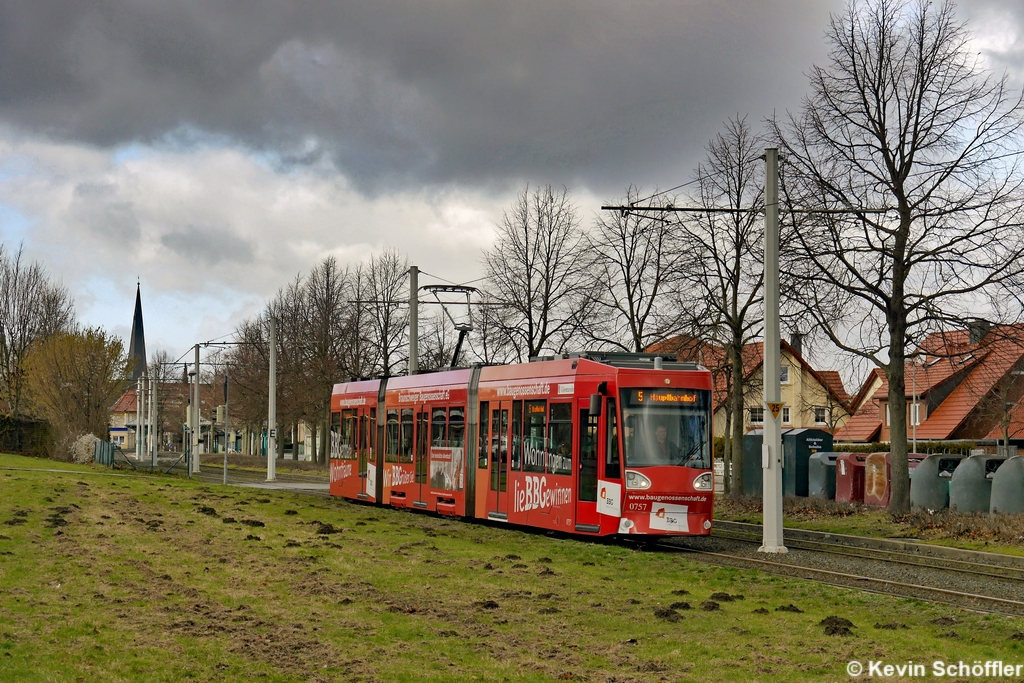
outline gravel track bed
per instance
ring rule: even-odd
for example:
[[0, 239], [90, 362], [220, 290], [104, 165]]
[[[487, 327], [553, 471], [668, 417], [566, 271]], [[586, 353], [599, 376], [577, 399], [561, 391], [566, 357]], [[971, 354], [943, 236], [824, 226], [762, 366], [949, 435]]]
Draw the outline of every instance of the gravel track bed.
[[[914, 585], [940, 588], [959, 592], [1024, 602], [1024, 581], [977, 576], [950, 569], [927, 568], [811, 550], [793, 549], [783, 555], [774, 556], [756, 552], [760, 543], [720, 538], [695, 537], [665, 541], [666, 545], [706, 552], [724, 553], [735, 557], [735, 563], [777, 573], [880, 592], [954, 604], [962, 607], [1024, 616], [1024, 607], [997, 604], [953, 596], [944, 596], [928, 591], [923, 591], [886, 584], [875, 584], [839, 577], [815, 578], [788, 567], [769, 568], [762, 564], [745, 563], [744, 558], [786, 565], [804, 567], [891, 581], [904, 585]], [[718, 564], [724, 564], [732, 560], [695, 554], [693, 558]]]

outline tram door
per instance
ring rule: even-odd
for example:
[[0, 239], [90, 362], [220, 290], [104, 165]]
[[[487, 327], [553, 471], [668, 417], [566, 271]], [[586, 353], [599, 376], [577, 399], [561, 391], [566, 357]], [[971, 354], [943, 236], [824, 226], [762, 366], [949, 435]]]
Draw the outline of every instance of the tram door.
[[366, 494], [366, 487], [367, 467], [371, 452], [369, 436], [373, 427], [370, 423], [369, 411], [365, 408], [361, 408], [358, 417], [359, 422], [357, 451], [358, 455], [358, 475], [360, 479], [360, 488], [359, 493]]
[[416, 415], [416, 432], [415, 471], [415, 480], [417, 484], [417, 497], [413, 504], [422, 507], [428, 506], [426, 500], [428, 485], [428, 457], [430, 438], [430, 429], [429, 416], [426, 407], [420, 407]]
[[598, 478], [598, 464], [604, 449], [599, 428], [600, 416], [589, 414], [589, 399], [580, 399], [576, 405], [579, 429], [579, 439], [577, 445], [577, 456], [575, 460], [578, 464], [576, 475], [577, 500], [576, 509], [575, 530], [585, 532], [596, 532], [600, 530], [600, 519], [597, 510]]
[[488, 516], [506, 520], [509, 512], [508, 499], [508, 476], [509, 450], [511, 443], [509, 431], [510, 427], [509, 418], [511, 403], [507, 401], [494, 405], [490, 418], [490, 487], [488, 497]]

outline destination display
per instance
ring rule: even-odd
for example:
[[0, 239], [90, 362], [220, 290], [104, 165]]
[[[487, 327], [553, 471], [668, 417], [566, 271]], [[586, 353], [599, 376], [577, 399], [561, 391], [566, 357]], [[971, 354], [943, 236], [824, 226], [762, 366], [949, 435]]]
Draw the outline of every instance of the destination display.
[[629, 391], [627, 400], [631, 404], [637, 405], [642, 404], [697, 404], [699, 401], [699, 393], [695, 391], [676, 390], [668, 389], [635, 389]]

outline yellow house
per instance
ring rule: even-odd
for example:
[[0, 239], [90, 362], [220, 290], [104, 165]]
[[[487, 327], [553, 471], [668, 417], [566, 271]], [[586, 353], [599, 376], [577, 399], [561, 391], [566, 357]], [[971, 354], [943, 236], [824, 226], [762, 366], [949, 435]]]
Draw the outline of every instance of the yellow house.
[[[781, 419], [783, 428], [813, 428], [833, 432], [843, 426], [850, 417], [849, 397], [845, 390], [839, 373], [834, 370], [815, 370], [790, 343], [781, 340], [780, 373], [780, 386], [783, 405]], [[715, 436], [724, 436], [726, 429], [726, 402], [728, 397], [729, 373], [725, 349], [717, 345], [698, 342], [689, 337], [677, 336], [651, 346], [647, 352], [660, 353], [674, 353], [679, 360], [697, 362], [712, 370], [714, 377], [713, 403]], [[761, 428], [764, 422], [763, 385], [763, 366], [764, 356], [763, 341], [745, 344], [743, 351], [744, 405], [744, 431]]]

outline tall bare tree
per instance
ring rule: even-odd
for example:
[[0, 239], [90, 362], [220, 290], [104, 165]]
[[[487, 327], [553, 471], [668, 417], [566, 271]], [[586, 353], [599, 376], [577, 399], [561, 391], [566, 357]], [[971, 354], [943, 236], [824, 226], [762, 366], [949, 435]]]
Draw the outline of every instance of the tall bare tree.
[[593, 260], [590, 269], [595, 300], [594, 321], [607, 321], [602, 325], [594, 324], [587, 326], [587, 333], [599, 344], [633, 352], [641, 352], [653, 343], [679, 333], [682, 328], [680, 315], [671, 295], [673, 280], [677, 275], [680, 262], [686, 257], [677, 240], [678, 226], [671, 213], [651, 211], [652, 207], [671, 205], [674, 199], [659, 192], [647, 199], [640, 198], [638, 188], [630, 187], [620, 204], [628, 206], [643, 202], [644, 210], [635, 212], [623, 211], [599, 214], [585, 241], [587, 251]]
[[51, 280], [40, 263], [27, 261], [21, 248], [12, 253], [0, 243], [0, 391], [6, 412], [15, 417], [23, 416], [23, 361], [34, 343], [59, 332], [71, 329], [74, 324], [73, 301], [67, 289], [62, 285]]
[[307, 359], [310, 385], [309, 416], [310, 422], [317, 424], [321, 438], [317, 439], [318, 446], [317, 461], [323, 464], [327, 462], [327, 439], [322, 437], [329, 432], [330, 402], [333, 384], [343, 379], [343, 347], [348, 341], [344, 335], [351, 309], [355, 306], [347, 303], [349, 271], [341, 268], [334, 257], [327, 257], [313, 268], [306, 280], [304, 289], [306, 314], [304, 342], [308, 350]]
[[952, 324], [999, 297], [1020, 304], [1020, 275], [1024, 260], [1024, 233], [1021, 229], [1020, 133], [1024, 121], [1021, 95], [1009, 92], [1006, 77], [994, 77], [983, 69], [965, 26], [956, 20], [953, 3], [897, 0], [852, 1], [843, 15], [833, 17], [826, 37], [831, 46], [828, 65], [811, 69], [811, 90], [800, 113], [772, 123], [787, 160], [783, 180], [788, 202], [802, 209], [885, 208], [885, 214], [810, 214], [793, 227], [783, 245], [792, 249], [786, 269], [793, 295], [816, 324], [839, 348], [865, 358], [884, 370], [888, 380], [893, 482], [890, 510], [899, 513], [909, 510], [905, 365], [907, 351], [928, 331]]
[[693, 199], [697, 206], [738, 211], [693, 213], [686, 220], [681, 250], [687, 255], [681, 271], [680, 309], [689, 316], [688, 326], [698, 339], [708, 341], [725, 349], [724, 357], [715, 358], [713, 354], [703, 362], [721, 365], [711, 368], [725, 375], [728, 394], [726, 409], [728, 430], [726, 479], [730, 492], [740, 496], [743, 490], [742, 443], [744, 431], [744, 396], [743, 347], [762, 332], [763, 320], [760, 306], [762, 302], [764, 237], [763, 217], [759, 211], [763, 206], [764, 170], [762, 160], [764, 138], [751, 130], [745, 119], [737, 117], [726, 122], [724, 130], [707, 144], [705, 161], [697, 168], [697, 194]]
[[371, 298], [366, 310], [369, 318], [370, 342], [377, 352], [380, 373], [386, 376], [393, 376], [408, 360], [408, 353], [403, 353], [408, 337], [408, 293], [409, 271], [408, 261], [393, 249], [388, 249], [373, 258], [366, 269], [367, 291]]
[[532, 191], [527, 186], [519, 194], [510, 209], [504, 213], [493, 248], [484, 254], [487, 288], [504, 306], [504, 314], [494, 318], [519, 361], [539, 355], [545, 350], [561, 352], [575, 339], [582, 326], [587, 323], [593, 303], [586, 276], [588, 264], [577, 211], [566, 188], [556, 191], [548, 186]]

